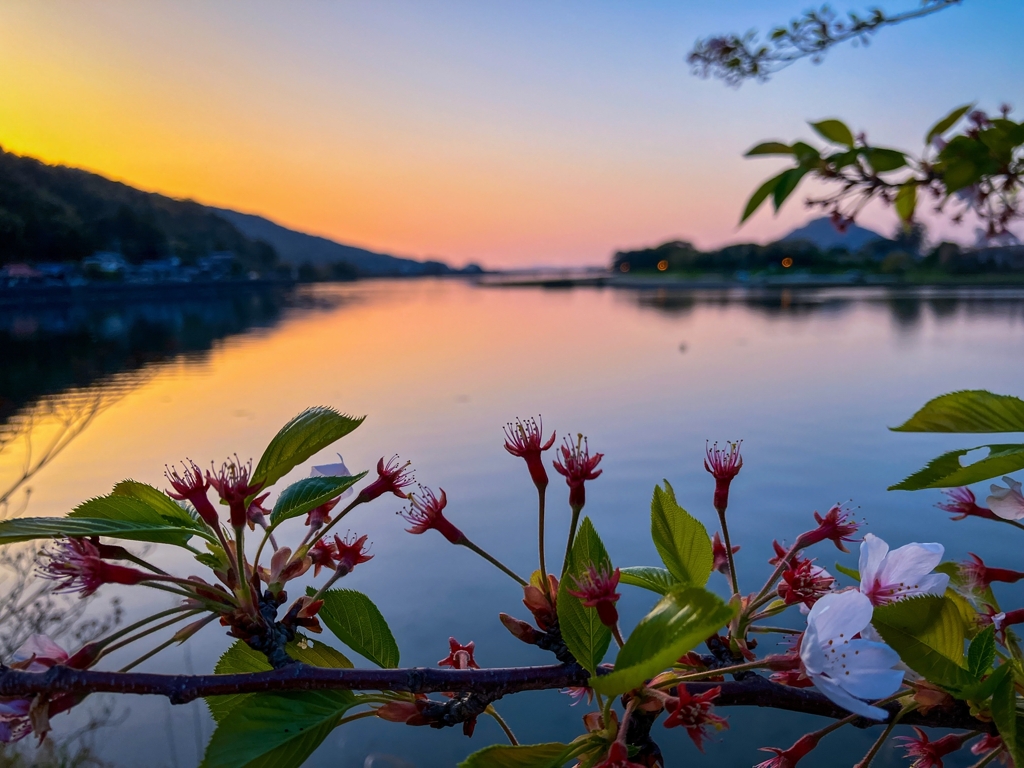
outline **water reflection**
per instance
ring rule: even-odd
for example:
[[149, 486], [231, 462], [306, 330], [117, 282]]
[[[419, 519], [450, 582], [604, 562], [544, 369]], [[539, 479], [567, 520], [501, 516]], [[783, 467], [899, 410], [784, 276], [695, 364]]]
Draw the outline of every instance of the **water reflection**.
[[778, 288], [702, 290], [674, 290], [667, 288], [621, 292], [639, 306], [668, 315], [686, 316], [699, 306], [742, 306], [765, 316], [798, 318], [823, 313], [839, 313], [864, 304], [886, 307], [895, 326], [903, 330], [917, 329], [927, 317], [940, 321], [951, 321], [960, 315], [1000, 318], [1016, 322], [1024, 319], [1024, 292], [1019, 289], [961, 289], [921, 288], [917, 289], [867, 288], [807, 289], [782, 287]]
[[[148, 365], [181, 356], [199, 361], [221, 338], [274, 326], [288, 311], [335, 308], [342, 298], [299, 290], [264, 289], [238, 292], [200, 300], [112, 304], [81, 304], [51, 307], [0, 307], [0, 358], [5, 362], [0, 369], [0, 422], [7, 422], [19, 409], [44, 396], [87, 387], [114, 374], [142, 370]], [[116, 386], [131, 386], [129, 379], [122, 378]]]
[[[370, 417], [339, 446], [349, 467], [362, 471], [395, 451], [414, 462], [419, 480], [447, 491], [452, 522], [519, 572], [535, 568], [533, 489], [521, 466], [503, 450], [501, 428], [510, 418], [543, 412], [545, 424], [563, 435], [586, 431], [593, 450], [604, 452], [603, 474], [588, 491], [587, 509], [617, 566], [657, 563], [648, 533], [651, 489], [663, 478], [671, 480], [683, 505], [711, 527], [717, 518], [710, 506], [712, 484], [701, 463], [705, 440], [744, 438], [745, 465], [732, 497], [741, 584], [753, 588], [765, 577], [771, 542], [805, 530], [812, 511], [852, 497], [876, 534], [896, 545], [917, 539], [944, 541], [951, 560], [975, 551], [1012, 565], [1020, 547], [972, 520], [954, 524], [932, 507], [938, 494], [888, 493], [885, 488], [963, 440], [947, 435], [893, 435], [886, 430], [943, 390], [980, 387], [1019, 394], [1023, 301], [1003, 293], [898, 293], [872, 290], [763, 293], [497, 289], [429, 280], [316, 287], [301, 300], [317, 312], [283, 310], [252, 326], [200, 307], [168, 315], [162, 344], [132, 347], [130, 323], [103, 344], [84, 337], [79, 366], [105, 373], [152, 350], [178, 363], [133, 368], [147, 373], [35, 476], [32, 514], [59, 514], [127, 477], [160, 485], [164, 464], [189, 456], [203, 463], [232, 454], [257, 457], [277, 428], [304, 407], [321, 403]], [[484, 665], [547, 663], [549, 657], [513, 639], [495, 618], [498, 611], [522, 614], [521, 596], [506, 577], [438, 537], [410, 536], [393, 513], [399, 504], [352, 516], [352, 531], [371, 537], [375, 559], [353, 573], [347, 586], [373, 596], [400, 643], [403, 665], [432, 665], [445, 654], [449, 635], [477, 643], [477, 660]], [[314, 757], [311, 766], [450, 768], [472, 750], [502, 738], [495, 724], [483, 721], [474, 737], [371, 721], [338, 730]], [[133, 698], [131, 720], [107, 742], [105, 756], [123, 765], [151, 764], [153, 744], [177, 743], [182, 767], [199, 761], [191, 736], [208, 737], [212, 724], [202, 704], [174, 708], [162, 700]], [[669, 765], [752, 765], [760, 745], [788, 745], [815, 722], [806, 718], [732, 710], [732, 731], [700, 757], [686, 738], [658, 727]], [[503, 699], [499, 710], [522, 739], [535, 742], [571, 739], [579, 733], [582, 706], [571, 710], [557, 692]], [[187, 644], [145, 664], [148, 671], [209, 670], [229, 640], [213, 627]], [[563, 542], [568, 522], [564, 485], [552, 481], [549, 536]], [[40, 338], [22, 351], [22, 379], [58, 363]], [[631, 588], [620, 603], [624, 625], [633, 624], [652, 606], [651, 595]], [[837, 733], [828, 753], [864, 754], [873, 732]], [[854, 557], [822, 551], [822, 564], [856, 565]], [[155, 607], [126, 594], [127, 617]], [[194, 571], [190, 562], [168, 558], [161, 566], [187, 575]], [[56, 373], [34, 393], [61, 389]], [[918, 302], [911, 313], [893, 307], [892, 299]], [[899, 765], [895, 754], [881, 756], [878, 766]], [[198, 354], [189, 355], [186, 339], [200, 339]]]

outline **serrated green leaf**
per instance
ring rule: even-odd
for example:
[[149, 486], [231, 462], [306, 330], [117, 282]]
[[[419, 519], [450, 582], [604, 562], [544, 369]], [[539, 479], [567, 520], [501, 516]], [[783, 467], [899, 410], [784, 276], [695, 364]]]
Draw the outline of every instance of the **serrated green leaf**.
[[934, 138], [942, 135], [967, 113], [975, 105], [969, 104], [955, 109], [946, 116], [937, 122], [928, 132], [925, 139], [925, 144], [930, 144]]
[[47, 538], [103, 536], [111, 538], [169, 544], [184, 546], [190, 537], [197, 534], [194, 530], [168, 524], [164, 522], [150, 524], [125, 520], [101, 518], [66, 517], [62, 518], [18, 518], [0, 521], [0, 545]]
[[641, 620], [618, 653], [613, 673], [590, 679], [594, 690], [607, 695], [617, 695], [634, 689], [669, 666], [686, 653], [730, 621], [736, 611], [715, 595], [700, 587], [680, 587], [662, 598], [650, 613]]
[[970, 643], [968, 649], [968, 668], [972, 675], [979, 679], [990, 671], [995, 658], [995, 635], [994, 626], [990, 625], [978, 633]]
[[626, 584], [650, 590], [660, 595], [664, 595], [680, 584], [668, 570], [663, 568], [643, 566], [620, 568], [620, 582]]
[[988, 433], [1024, 432], [1024, 400], [1011, 396], [997, 395], [984, 390], [961, 390], [936, 397], [927, 403], [905, 423], [890, 430], [903, 432]]
[[745, 155], [746, 157], [769, 155], [792, 155], [793, 151], [792, 147], [784, 143], [776, 141], [772, 141], [759, 144], [749, 150]]
[[[327, 668], [352, 668], [353, 664], [342, 653], [320, 641], [312, 641], [300, 635], [286, 646], [287, 655], [309, 666]], [[241, 674], [268, 671], [272, 668], [263, 654], [252, 649], [242, 641], [236, 641], [220, 658], [215, 666], [215, 674]], [[205, 700], [215, 721], [220, 722], [238, 705], [257, 694], [232, 694], [228, 695], [206, 697]]]
[[898, 216], [904, 224], [908, 224], [912, 221], [916, 207], [917, 201], [917, 185], [915, 181], [911, 179], [903, 183], [899, 188], [897, 192], [894, 205]]
[[853, 579], [859, 583], [861, 578], [858, 570], [846, 567], [837, 562], [836, 561], [835, 566], [836, 571]]
[[872, 623], [887, 644], [895, 650], [905, 664], [931, 682], [957, 690], [971, 684], [974, 680], [964, 665], [964, 625], [957, 607], [945, 596], [921, 596], [902, 600], [875, 608]]
[[359, 698], [350, 691], [305, 691], [293, 693], [271, 694], [254, 694], [234, 707], [218, 725], [207, 747], [201, 768], [295, 768], [300, 767], [330, 733], [349, 709], [359, 703]]
[[280, 495], [275, 504], [270, 518], [272, 523], [279, 523], [285, 520], [300, 516], [338, 496], [365, 476], [367, 472], [363, 472], [351, 477], [318, 476], [302, 479], [287, 487]]
[[560, 743], [547, 743], [532, 745], [492, 745], [469, 755], [466, 760], [459, 764], [458, 768], [561, 768], [569, 759], [568, 754], [573, 750], [572, 746]]
[[[1024, 469], [1024, 444], [1010, 444], [1006, 445], [990, 445], [963, 449], [947, 453], [934, 459], [922, 469], [889, 488], [889, 490], [913, 490], [967, 486], [987, 479], [999, 477]], [[988, 449], [989, 453], [986, 457], [966, 466], [962, 466], [960, 458], [978, 449]]]
[[651, 535], [663, 563], [679, 583], [697, 586], [705, 586], [713, 568], [714, 560], [712, 543], [703, 524], [683, 509], [677, 502], [672, 485], [665, 479], [665, 489], [655, 486], [651, 506]]
[[557, 598], [557, 610], [560, 631], [568, 649], [582, 666], [593, 674], [605, 655], [611, 640], [611, 630], [601, 622], [596, 609], [585, 607], [580, 599], [570, 594], [568, 590], [576, 588], [576, 580], [582, 577], [591, 565], [610, 572], [612, 568], [609, 556], [589, 517], [585, 517], [574, 540], [565, 572], [560, 582]]
[[[195, 528], [199, 530], [205, 530], [205, 526], [199, 518], [173, 500], [164, 493], [153, 486], [131, 480], [125, 480], [114, 486], [111, 496], [125, 496], [133, 498], [146, 504], [154, 510], [164, 520], [172, 524]], [[84, 515], [88, 517], [94, 517], [98, 515]]]
[[829, 119], [815, 123], [810, 123], [811, 127], [821, 136], [827, 140], [834, 143], [849, 147], [853, 147], [854, 143], [854, 137], [851, 130], [841, 121], [836, 119]]
[[269, 487], [296, 466], [357, 428], [366, 417], [357, 418], [341, 414], [330, 408], [319, 406], [305, 410], [285, 425], [270, 442], [263, 454], [253, 474], [253, 482], [262, 482], [264, 489]]
[[[346, 645], [357, 653], [383, 668], [397, 668], [400, 657], [398, 645], [387, 623], [379, 610], [369, 597], [357, 591], [345, 589], [332, 589], [322, 594], [324, 604], [317, 615], [325, 626]], [[309, 587], [306, 594], [311, 595], [316, 591]]]
[[883, 173], [893, 171], [905, 167], [907, 163], [905, 154], [899, 151], [885, 148], [863, 148], [861, 153], [875, 173]]
[[780, 174], [767, 180], [758, 188], [747, 202], [740, 220], [741, 224], [747, 220], [760, 206], [774, 190], [783, 174]]
[[1013, 675], [1007, 673], [997, 686], [992, 696], [991, 711], [997, 730], [1016, 766], [1024, 766], [1024, 723], [1017, 710], [1017, 699]]

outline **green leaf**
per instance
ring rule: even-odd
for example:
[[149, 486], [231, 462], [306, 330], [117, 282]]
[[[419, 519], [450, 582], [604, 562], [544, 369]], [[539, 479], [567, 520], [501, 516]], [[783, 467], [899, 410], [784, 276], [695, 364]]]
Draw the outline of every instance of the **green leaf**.
[[945, 596], [921, 596], [902, 600], [875, 608], [872, 623], [884, 640], [897, 652], [904, 663], [931, 682], [954, 689], [963, 688], [975, 681], [964, 665], [964, 648], [965, 632], [963, 622], [957, 607]]
[[900, 151], [886, 148], [865, 148], [860, 151], [873, 170], [877, 173], [882, 173], [897, 170], [907, 166], [906, 155]]
[[788, 197], [797, 187], [802, 178], [810, 169], [803, 167], [786, 170], [780, 177], [773, 191], [773, 199], [774, 207], [777, 212]]
[[280, 430], [267, 447], [253, 474], [253, 482], [262, 482], [264, 489], [269, 487], [296, 466], [357, 428], [366, 417], [356, 418], [340, 414], [333, 409], [321, 406], [307, 409], [294, 418]]
[[836, 571], [853, 579], [859, 583], [861, 578], [858, 570], [846, 567], [837, 562], [836, 561], [835, 566]]
[[284, 694], [254, 694], [234, 707], [218, 725], [208, 745], [201, 768], [296, 768], [302, 765], [337, 725], [347, 711], [359, 703], [359, 698], [350, 691], [304, 691]]
[[969, 104], [955, 109], [933, 126], [926, 135], [925, 144], [930, 144], [934, 138], [942, 135], [967, 113], [975, 105]]
[[655, 592], [660, 595], [664, 595], [680, 584], [668, 570], [663, 568], [643, 566], [620, 568], [620, 582], [626, 584], [643, 588]]
[[1017, 711], [1017, 699], [1014, 684], [1014, 678], [1012, 674], [1005, 674], [993, 693], [991, 708], [992, 716], [1000, 736], [1003, 740], [1008, 752], [1017, 766], [1024, 766], [1024, 722]]
[[[399, 649], [391, 630], [377, 607], [367, 596], [357, 591], [345, 589], [332, 589], [321, 595], [324, 603], [318, 614], [321, 620], [345, 645], [382, 668], [397, 668], [400, 656]], [[309, 587], [306, 594], [313, 595], [316, 591]]]
[[984, 390], [962, 390], [936, 397], [927, 403], [905, 423], [890, 430], [906, 432], [987, 433], [1024, 432], [1024, 400], [1011, 396], [993, 394]]
[[842, 122], [836, 119], [830, 119], [815, 123], [810, 123], [811, 127], [822, 137], [831, 142], [849, 147], [853, 147], [854, 143], [854, 137], [851, 130]]
[[700, 587], [680, 587], [662, 598], [650, 613], [641, 620], [619, 652], [612, 673], [591, 679], [593, 689], [605, 695], [617, 695], [634, 689], [675, 662], [676, 660], [730, 621], [735, 613], [734, 607], [726, 604], [715, 595]]
[[561, 634], [569, 650], [581, 665], [593, 674], [605, 655], [611, 640], [611, 630], [601, 622], [596, 609], [583, 606], [582, 601], [569, 593], [569, 589], [575, 589], [577, 580], [592, 566], [608, 571], [612, 568], [609, 556], [589, 517], [585, 517], [574, 540], [567, 565], [560, 582], [557, 598], [557, 610]]
[[760, 143], [748, 151], [745, 156], [749, 157], [753, 156], [772, 155], [793, 155], [793, 148], [784, 143], [776, 141]]
[[[130, 480], [125, 480], [114, 486], [111, 496], [124, 496], [133, 498], [146, 504], [168, 523], [205, 530], [205, 526], [198, 518], [161, 491], [149, 485]], [[85, 517], [96, 517], [101, 515], [86, 514]]]
[[274, 506], [270, 519], [275, 524], [304, 514], [338, 496], [365, 476], [366, 471], [355, 476], [349, 477], [320, 476], [302, 479], [287, 487], [280, 495]]
[[917, 202], [917, 185], [915, 181], [911, 179], [903, 183], [897, 192], [895, 200], [895, 210], [900, 218], [905, 224], [909, 224], [913, 219], [914, 214]]
[[741, 224], [747, 220], [761, 205], [773, 191], [785, 172], [778, 175], [767, 180], [757, 189], [748, 201], [740, 220]]
[[[310, 641], [300, 635], [286, 646], [287, 653], [293, 658], [310, 666], [326, 668], [353, 668], [353, 663], [337, 650], [319, 641]], [[263, 654], [252, 649], [242, 641], [236, 641], [220, 658], [215, 666], [215, 674], [241, 674], [268, 671], [272, 668]], [[206, 702], [216, 722], [221, 722], [237, 705], [258, 694], [232, 694], [228, 695], [206, 697]]]
[[145, 523], [118, 519], [77, 517], [51, 518], [18, 518], [0, 521], [0, 545], [47, 538], [103, 536], [113, 538], [184, 546], [190, 537], [196, 534], [194, 530], [168, 524], [162, 521], [158, 523]]
[[573, 746], [560, 743], [546, 743], [544, 744], [511, 746], [507, 745], [492, 745], [470, 755], [466, 760], [459, 764], [458, 768], [560, 768], [569, 760], [568, 756]]
[[[1024, 444], [1009, 444], [1007, 445], [989, 445], [949, 452], [932, 460], [927, 466], [893, 486], [888, 490], [918, 490], [928, 488], [940, 488], [965, 486], [988, 479], [1003, 476], [1024, 469]], [[987, 447], [989, 453], [986, 457], [966, 466], [962, 466], [960, 458], [974, 451]]]
[[662, 561], [678, 582], [695, 586], [704, 586], [709, 578], [714, 562], [712, 543], [703, 524], [683, 509], [677, 502], [672, 486], [665, 480], [665, 489], [655, 486], [651, 506], [651, 535]]
[[980, 679], [990, 671], [995, 658], [995, 634], [994, 625], [990, 625], [978, 633], [970, 643], [968, 649], [968, 667], [973, 676]]

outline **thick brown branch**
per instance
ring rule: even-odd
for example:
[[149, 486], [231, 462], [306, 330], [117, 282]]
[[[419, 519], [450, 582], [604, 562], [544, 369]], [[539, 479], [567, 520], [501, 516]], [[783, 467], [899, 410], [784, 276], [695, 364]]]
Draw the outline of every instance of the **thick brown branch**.
[[[435, 668], [387, 669], [331, 669], [294, 664], [281, 669], [256, 673], [220, 675], [175, 675], [77, 670], [57, 665], [43, 674], [6, 669], [0, 670], [0, 697], [25, 697], [41, 694], [109, 692], [142, 695], [163, 695], [176, 704], [185, 703], [201, 697], [247, 693], [313, 690], [381, 690], [426, 693], [452, 691], [481, 694], [491, 701], [517, 692], [587, 685], [588, 673], [577, 665], [554, 665], [530, 667], [459, 670]], [[695, 693], [715, 687], [722, 688], [716, 706], [758, 706], [841, 719], [849, 714], [813, 689], [802, 689], [776, 684], [756, 674], [739, 681], [687, 683], [687, 689]], [[933, 709], [926, 715], [916, 711], [905, 715], [901, 722], [910, 725], [990, 731], [990, 725], [973, 718], [965, 704], [958, 702], [948, 709]], [[899, 710], [899, 704], [893, 703], [887, 707], [892, 714]], [[861, 726], [875, 725], [870, 721], [860, 721]]]

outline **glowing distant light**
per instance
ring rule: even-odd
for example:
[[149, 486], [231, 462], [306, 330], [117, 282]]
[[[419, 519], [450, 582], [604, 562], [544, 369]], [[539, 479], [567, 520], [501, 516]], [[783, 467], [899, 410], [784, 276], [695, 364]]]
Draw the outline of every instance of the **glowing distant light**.
[[662, 259], [657, 264], [657, 269], [660, 271], [666, 271], [669, 265], [667, 260]]
[[792, 267], [794, 262], [791, 257], [786, 257], [782, 259], [781, 264], [784, 268], [788, 268]]
[[619, 267], [620, 271], [624, 273], [629, 272], [630, 268], [630, 266], [629, 262], [622, 262]]

